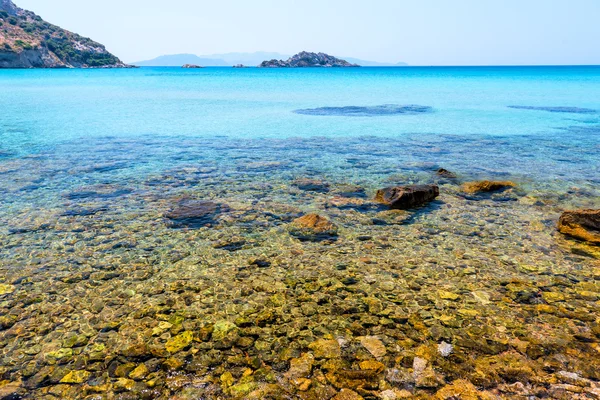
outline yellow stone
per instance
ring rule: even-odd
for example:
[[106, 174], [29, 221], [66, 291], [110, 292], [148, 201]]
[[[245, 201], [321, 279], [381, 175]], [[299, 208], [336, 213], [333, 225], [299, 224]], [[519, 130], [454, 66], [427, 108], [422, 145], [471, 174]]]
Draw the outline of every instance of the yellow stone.
[[114, 385], [116, 389], [117, 388], [122, 389], [129, 391], [133, 389], [135, 385], [135, 381], [125, 378], [118, 378]]
[[171, 353], [176, 353], [182, 350], [191, 344], [193, 340], [193, 333], [190, 331], [186, 331], [172, 338], [167, 342], [165, 346], [167, 351]]
[[220, 376], [220, 380], [223, 387], [224, 388], [228, 388], [232, 386], [234, 382], [234, 378], [231, 372], [225, 372]]
[[369, 370], [373, 371], [382, 372], [385, 370], [385, 366], [383, 363], [376, 361], [370, 360], [361, 361], [359, 365], [361, 370]]
[[7, 284], [0, 284], [0, 295], [3, 295], [8, 294], [14, 292], [15, 288], [15, 286]]
[[447, 300], [451, 300], [454, 301], [458, 299], [459, 299], [460, 296], [459, 295], [448, 291], [440, 290], [439, 289], [438, 294], [441, 299]]
[[479, 312], [475, 310], [465, 309], [460, 309], [456, 311], [460, 314], [460, 315], [472, 317], [479, 315]]
[[80, 371], [71, 371], [60, 380], [60, 383], [75, 384], [79, 384], [85, 382], [91, 375], [91, 373], [87, 371], [83, 370], [78, 370]]
[[564, 301], [565, 299], [565, 295], [561, 293], [557, 292], [543, 292], [542, 295], [543, 299], [550, 303], [555, 302]]
[[136, 380], [141, 380], [145, 378], [148, 375], [149, 371], [145, 364], [141, 363], [143, 364], [138, 365], [129, 375], [130, 378]]

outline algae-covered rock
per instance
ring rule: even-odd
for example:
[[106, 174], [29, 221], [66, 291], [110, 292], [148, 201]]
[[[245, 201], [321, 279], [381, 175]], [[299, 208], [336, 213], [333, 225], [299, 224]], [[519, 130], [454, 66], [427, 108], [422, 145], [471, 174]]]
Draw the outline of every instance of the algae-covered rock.
[[438, 290], [438, 294], [441, 299], [454, 301], [459, 299], [460, 297], [458, 294], [443, 290]]
[[6, 284], [0, 284], [0, 295], [10, 294], [10, 293], [14, 292], [15, 288], [15, 286], [14, 285]]
[[238, 327], [232, 322], [226, 320], [217, 321], [213, 326], [212, 337], [213, 341], [221, 341], [225, 339], [229, 333]]
[[564, 234], [590, 243], [596, 245], [600, 245], [600, 210], [578, 210], [574, 211], [566, 211], [561, 216], [558, 223], [558, 230]]
[[242, 398], [247, 395], [258, 387], [258, 384], [255, 382], [249, 382], [245, 383], [241, 383], [234, 385], [229, 388], [229, 392], [232, 397], [235, 398]]
[[319, 339], [308, 346], [314, 353], [314, 357], [318, 359], [324, 358], [326, 359], [337, 358], [341, 357], [341, 349], [337, 340], [331, 340]]
[[477, 181], [464, 183], [462, 186], [463, 191], [469, 194], [486, 193], [504, 190], [511, 188], [516, 187], [516, 184], [510, 181], [491, 181], [485, 180], [483, 181]]
[[364, 398], [357, 393], [352, 390], [344, 388], [331, 400], [364, 400]]
[[77, 371], [71, 371], [60, 380], [60, 383], [75, 384], [80, 384], [88, 380], [91, 375], [91, 373], [87, 371], [83, 370], [79, 370]]
[[318, 241], [336, 238], [338, 232], [338, 228], [326, 218], [316, 214], [308, 214], [295, 220], [288, 226], [288, 230], [291, 235], [302, 241]]
[[458, 176], [454, 173], [448, 170], [443, 168], [439, 168], [436, 172], [436, 175], [443, 178], [448, 179], [456, 179], [457, 177]]
[[129, 378], [133, 379], [134, 380], [143, 380], [150, 372], [146, 366], [145, 364], [141, 363], [129, 373]]
[[80, 334], [81, 335], [73, 334], [72, 334], [63, 340], [63, 345], [62, 343], [63, 348], [68, 348], [79, 347], [85, 345], [88, 341], [88, 340], [87, 336]]
[[296, 379], [309, 377], [312, 371], [313, 366], [314, 362], [314, 356], [310, 353], [304, 353], [301, 357], [297, 358], [293, 358], [290, 362], [290, 368], [286, 374], [287, 378], [291, 380]]
[[436, 185], [412, 185], [406, 186], [389, 187], [378, 190], [375, 197], [375, 201], [387, 205], [393, 209], [409, 209], [417, 207], [432, 201], [439, 196], [439, 187]]
[[182, 350], [191, 344], [193, 340], [193, 333], [190, 331], [186, 331], [172, 338], [167, 342], [165, 346], [166, 350], [170, 352], [170, 353], [174, 353], [178, 352]]
[[457, 399], [464, 400], [482, 400], [486, 398], [481, 395], [473, 384], [466, 380], [455, 380], [450, 384], [445, 386], [436, 393], [435, 398], [438, 400], [453, 400]]

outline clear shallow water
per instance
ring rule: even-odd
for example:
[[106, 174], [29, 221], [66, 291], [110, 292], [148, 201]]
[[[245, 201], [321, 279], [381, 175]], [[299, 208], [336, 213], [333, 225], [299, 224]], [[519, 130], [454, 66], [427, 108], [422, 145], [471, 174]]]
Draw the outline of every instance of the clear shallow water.
[[[384, 68], [297, 70], [143, 68], [138, 70], [0, 71], [0, 339], [2, 379], [18, 384], [14, 390], [28, 398], [129, 395], [133, 398], [271, 397], [327, 399], [344, 387], [379, 399], [386, 390], [404, 390], [418, 398], [428, 398], [457, 379], [465, 379], [491, 395], [559, 397], [562, 372], [577, 373], [587, 391], [598, 389], [600, 269], [598, 249], [557, 235], [555, 226], [562, 209], [600, 206], [600, 111], [600, 67], [534, 67], [530, 68]], [[376, 189], [390, 184], [439, 183], [442, 196], [428, 207], [396, 215], [369, 201]], [[300, 242], [288, 233], [288, 223], [308, 211], [326, 215], [339, 229], [338, 240], [322, 243]], [[225, 204], [207, 227], [174, 228], [165, 216], [185, 198]], [[466, 196], [458, 184], [475, 179], [514, 180], [518, 189], [490, 196]], [[303, 352], [315, 357], [312, 374], [290, 371]], [[297, 178], [322, 179], [324, 190], [303, 190]], [[363, 344], [375, 335], [387, 352], [377, 356]], [[441, 166], [458, 174], [457, 182], [441, 179], [433, 173]], [[442, 342], [454, 345], [453, 357], [442, 357], [435, 349]], [[130, 376], [130, 369], [144, 364], [148, 374]], [[224, 328], [232, 337], [226, 340], [210, 332]], [[419, 376], [415, 357], [428, 362]], [[376, 360], [384, 365], [366, 366], [360, 362]], [[182, 340], [186, 345], [179, 350], [172, 340]], [[325, 357], [322, 346], [335, 348]]]

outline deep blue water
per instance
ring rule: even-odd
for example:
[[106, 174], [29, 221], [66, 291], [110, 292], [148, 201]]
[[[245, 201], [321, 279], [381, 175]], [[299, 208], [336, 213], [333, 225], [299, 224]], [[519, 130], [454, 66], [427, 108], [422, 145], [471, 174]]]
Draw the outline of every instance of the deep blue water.
[[[255, 69], [211, 68], [192, 70], [173, 68], [147, 68], [124, 70], [0, 70], [0, 187], [5, 203], [35, 202], [42, 198], [50, 199], [72, 186], [107, 182], [136, 182], [178, 167], [208, 165], [235, 172], [248, 162], [282, 163], [281, 176], [326, 175], [338, 180], [382, 182], [391, 173], [406, 173], [442, 166], [472, 177], [497, 177], [514, 176], [522, 182], [550, 186], [597, 188], [600, 178], [600, 67], [467, 67], [324, 69]], [[410, 179], [416, 181], [425, 180], [417, 172]]]

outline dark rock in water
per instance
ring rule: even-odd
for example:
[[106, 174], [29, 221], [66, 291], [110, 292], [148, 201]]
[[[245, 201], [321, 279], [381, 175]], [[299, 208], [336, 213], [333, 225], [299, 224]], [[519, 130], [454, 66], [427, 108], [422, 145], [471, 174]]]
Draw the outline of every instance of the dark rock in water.
[[97, 207], [93, 208], [78, 208], [65, 211], [62, 215], [63, 216], [90, 216], [98, 214], [98, 213], [108, 211], [108, 207]]
[[323, 116], [351, 116], [364, 117], [377, 116], [400, 115], [412, 115], [431, 112], [432, 108], [428, 106], [412, 105], [404, 105], [384, 104], [386, 105], [372, 106], [356, 106], [334, 107], [322, 107], [311, 109], [304, 109], [294, 110], [295, 113], [304, 115]]
[[554, 107], [548, 107], [526, 106], [508, 106], [508, 108], [527, 110], [544, 111], [558, 113], [566, 113], [585, 114], [594, 113], [597, 111], [593, 109], [582, 108], [576, 107], [566, 107], [562, 106]]
[[292, 185], [302, 190], [307, 191], [312, 191], [316, 192], [325, 193], [329, 192], [329, 188], [330, 188], [328, 183], [320, 180], [304, 178], [300, 178], [293, 181]]
[[393, 209], [410, 209], [427, 203], [432, 201], [439, 196], [439, 187], [436, 185], [412, 185], [408, 186], [404, 186], [390, 187], [378, 190], [374, 201], [387, 205]]
[[307, 214], [295, 220], [288, 226], [288, 230], [291, 235], [302, 241], [318, 241], [335, 239], [337, 236], [337, 227], [326, 218], [316, 214]]
[[346, 61], [329, 55], [324, 53], [312, 53], [303, 51], [293, 56], [286, 61], [273, 59], [271, 60], [262, 62], [259, 66], [261, 68], [292, 68], [321, 67], [359, 67], [359, 65], [350, 63]]
[[182, 67], [182, 68], [187, 69], [196, 69], [205, 68], [203, 67], [198, 65], [192, 64], [184, 64]]
[[484, 193], [494, 192], [504, 190], [511, 188], [516, 187], [516, 184], [510, 181], [489, 181], [477, 181], [464, 183], [462, 187], [463, 191], [469, 194]]
[[230, 241], [220, 242], [213, 245], [213, 248], [233, 252], [240, 250], [246, 245], [246, 241], [244, 240], [234, 240]]
[[184, 227], [196, 228], [211, 224], [215, 222], [215, 218], [222, 213], [229, 211], [229, 207], [225, 204], [221, 204], [210, 201], [196, 200], [187, 200], [182, 200], [170, 211], [165, 214], [165, 216], [169, 221], [170, 225], [177, 228]]
[[108, 199], [115, 198], [127, 195], [132, 193], [134, 191], [132, 189], [124, 188], [108, 188], [108, 190], [80, 190], [67, 193], [63, 194], [63, 197], [69, 200], [86, 200], [91, 198], [104, 199]]
[[454, 173], [443, 168], [441, 168], [436, 171], [436, 175], [447, 179], [456, 179], [457, 177], [458, 176]]
[[600, 245], [600, 210], [576, 210], [574, 211], [566, 211], [561, 216], [558, 223], [558, 230], [564, 234], [596, 245]]
[[256, 266], [259, 268], [267, 268], [271, 266], [271, 262], [268, 261], [263, 259], [253, 259], [248, 263], [252, 266]]

